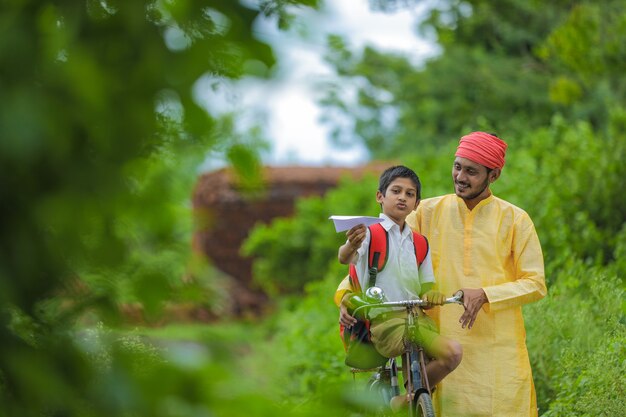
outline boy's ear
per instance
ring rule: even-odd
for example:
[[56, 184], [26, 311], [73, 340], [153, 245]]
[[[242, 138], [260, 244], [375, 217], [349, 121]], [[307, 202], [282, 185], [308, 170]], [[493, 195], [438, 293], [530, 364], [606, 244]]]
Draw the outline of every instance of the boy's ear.
[[376, 200], [378, 203], [382, 203], [384, 197], [382, 193], [378, 190], [377, 189], [376, 196]]
[[417, 209], [419, 205], [421, 200], [419, 199], [417, 199], [414, 207], [413, 210], [416, 210]]

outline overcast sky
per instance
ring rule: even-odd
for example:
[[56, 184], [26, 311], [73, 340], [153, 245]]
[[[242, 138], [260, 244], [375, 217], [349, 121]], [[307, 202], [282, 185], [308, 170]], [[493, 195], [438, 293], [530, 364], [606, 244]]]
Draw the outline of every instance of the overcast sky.
[[[210, 112], [214, 113], [235, 108], [243, 110], [243, 119], [257, 120], [264, 116], [266, 129], [265, 136], [271, 140], [272, 151], [264, 157], [265, 164], [276, 165], [296, 164], [305, 165], [355, 165], [367, 160], [366, 151], [358, 146], [348, 150], [333, 149], [329, 141], [327, 128], [320, 123], [320, 110], [316, 104], [316, 81], [332, 76], [332, 70], [323, 60], [327, 33], [334, 33], [344, 36], [351, 46], [361, 47], [367, 43], [378, 48], [406, 54], [415, 64], [436, 53], [434, 44], [418, 38], [414, 29], [415, 22], [421, 13], [421, 9], [403, 10], [390, 14], [370, 11], [367, 0], [331, 0], [323, 11], [307, 12], [288, 33], [279, 31], [269, 22], [260, 22], [255, 29], [256, 33], [273, 46], [278, 59], [275, 78], [269, 81], [245, 81], [236, 86], [222, 86], [205, 95]], [[220, 165], [219, 156], [208, 161], [203, 168], [211, 169]]]

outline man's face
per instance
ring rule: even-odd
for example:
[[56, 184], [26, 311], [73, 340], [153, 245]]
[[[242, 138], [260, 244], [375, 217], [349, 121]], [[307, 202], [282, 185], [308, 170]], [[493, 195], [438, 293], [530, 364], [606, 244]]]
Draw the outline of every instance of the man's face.
[[417, 206], [419, 202], [417, 198], [417, 190], [415, 185], [409, 178], [399, 177], [392, 181], [384, 194], [377, 190], [377, 202], [381, 204], [383, 213], [394, 221], [399, 224], [403, 224], [405, 219]]
[[487, 168], [482, 165], [465, 158], [456, 157], [453, 164], [452, 173], [454, 184], [455, 194], [467, 201], [480, 201], [490, 195], [489, 186], [490, 180]]

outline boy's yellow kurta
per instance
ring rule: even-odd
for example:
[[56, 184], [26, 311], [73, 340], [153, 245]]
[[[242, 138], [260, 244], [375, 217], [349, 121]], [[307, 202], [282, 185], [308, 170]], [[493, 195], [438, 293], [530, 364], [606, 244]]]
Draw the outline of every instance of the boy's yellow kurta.
[[443, 336], [459, 341], [463, 347], [463, 358], [460, 366], [443, 380], [436, 396], [436, 405], [442, 416], [537, 416], [536, 399], [526, 344], [521, 305], [542, 298], [546, 293], [542, 251], [532, 221], [524, 211], [507, 202], [492, 196], [482, 201], [470, 212], [463, 200], [454, 194], [421, 201], [417, 211], [410, 215], [407, 221], [414, 229], [427, 237], [429, 241], [438, 290], [449, 295], [461, 288], [483, 288], [489, 301], [479, 313], [472, 329], [462, 329], [458, 320], [463, 312], [463, 306], [451, 305], [431, 310]]
[[[439, 385], [434, 399], [439, 416], [537, 416], [536, 399], [526, 344], [521, 305], [542, 298], [546, 293], [542, 251], [532, 221], [524, 211], [507, 202], [491, 195], [469, 211], [463, 200], [454, 194], [423, 200], [416, 211], [407, 217], [407, 224], [428, 238], [438, 290], [449, 296], [460, 288], [483, 288], [489, 301], [479, 313], [472, 329], [463, 329], [459, 322], [464, 307], [453, 304], [435, 308], [428, 311], [438, 324], [442, 335], [461, 343], [463, 347], [463, 358], [459, 367], [445, 378]], [[334, 298], [338, 301], [346, 289], [345, 279]]]

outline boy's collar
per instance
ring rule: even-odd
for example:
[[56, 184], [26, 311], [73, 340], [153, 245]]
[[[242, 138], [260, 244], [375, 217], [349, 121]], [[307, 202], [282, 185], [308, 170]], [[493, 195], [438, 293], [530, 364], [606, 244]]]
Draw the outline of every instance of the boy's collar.
[[[397, 227], [400, 232], [399, 225], [389, 218], [386, 214], [380, 212], [379, 217], [380, 218], [384, 219], [382, 223], [381, 224], [386, 231], [388, 232], [395, 226]], [[405, 227], [401, 234], [407, 234], [405, 233], [411, 234], [411, 229], [409, 225], [405, 222]]]
[[379, 217], [380, 218], [384, 219], [382, 223], [381, 224], [386, 231], [389, 231], [393, 226], [394, 225], [398, 225], [390, 219], [386, 214], [380, 212]]

